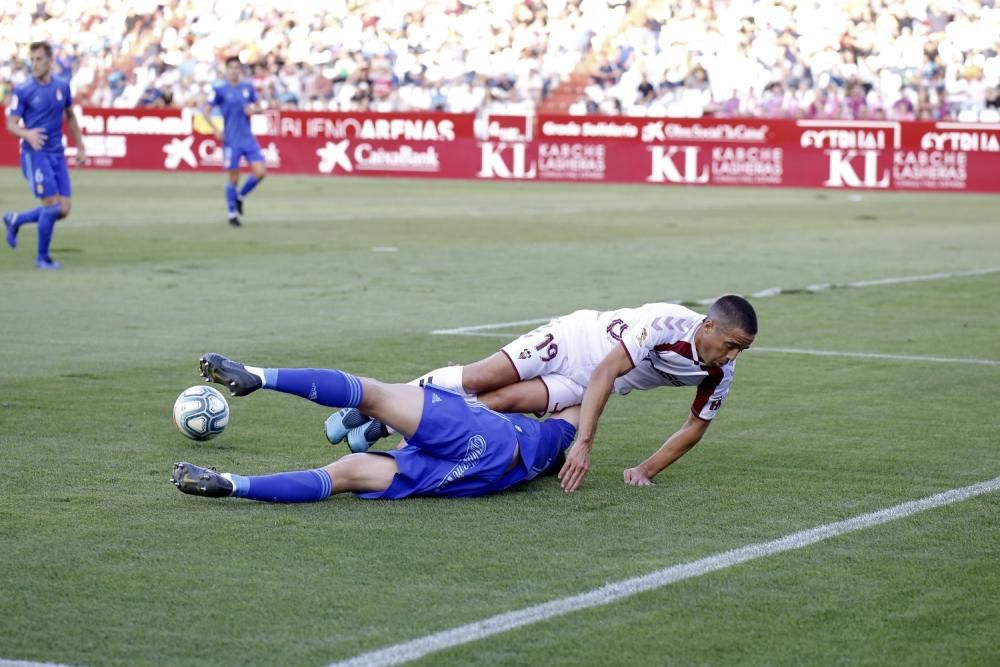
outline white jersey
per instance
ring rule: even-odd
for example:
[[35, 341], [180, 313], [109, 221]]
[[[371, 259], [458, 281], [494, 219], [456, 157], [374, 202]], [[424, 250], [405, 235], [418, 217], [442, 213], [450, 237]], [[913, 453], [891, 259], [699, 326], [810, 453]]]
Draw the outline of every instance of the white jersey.
[[550, 392], [549, 409], [553, 410], [579, 403], [596, 367], [618, 345], [623, 346], [632, 361], [633, 369], [615, 381], [614, 392], [623, 395], [633, 390], [644, 390], [664, 386], [696, 386], [697, 390], [691, 409], [694, 416], [711, 421], [724, 401], [732, 381], [735, 361], [719, 367], [702, 367], [693, 338], [706, 317], [677, 304], [653, 303], [639, 307], [607, 311], [581, 310], [557, 319], [517, 339], [503, 348], [523, 380], [540, 376]]

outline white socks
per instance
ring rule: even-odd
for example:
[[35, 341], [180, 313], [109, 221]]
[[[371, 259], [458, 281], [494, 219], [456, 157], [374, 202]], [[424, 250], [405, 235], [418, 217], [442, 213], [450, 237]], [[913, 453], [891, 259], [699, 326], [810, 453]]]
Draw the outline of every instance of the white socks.
[[462, 376], [464, 367], [460, 365], [453, 365], [434, 370], [408, 383], [415, 386], [423, 386], [426, 384], [433, 384], [440, 387], [461, 395], [467, 395], [462, 382]]
[[267, 384], [264, 372], [262, 368], [249, 366], [250, 365], [244, 365], [245, 370], [259, 377], [262, 383], [262, 386], [267, 386]]

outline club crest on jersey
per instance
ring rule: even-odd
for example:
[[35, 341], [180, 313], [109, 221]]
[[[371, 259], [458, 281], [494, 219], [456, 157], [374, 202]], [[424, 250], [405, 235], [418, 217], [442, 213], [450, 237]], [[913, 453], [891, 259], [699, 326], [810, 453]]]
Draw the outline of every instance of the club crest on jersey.
[[616, 319], [611, 322], [607, 328], [607, 334], [617, 341], [621, 342], [626, 330], [628, 329], [628, 325], [622, 319]]
[[522, 350], [522, 351], [519, 355], [519, 359], [524, 360], [531, 358], [531, 353], [529, 349], [526, 348]]
[[58, 101], [62, 102], [63, 98], [61, 90], [56, 89], [56, 97]]

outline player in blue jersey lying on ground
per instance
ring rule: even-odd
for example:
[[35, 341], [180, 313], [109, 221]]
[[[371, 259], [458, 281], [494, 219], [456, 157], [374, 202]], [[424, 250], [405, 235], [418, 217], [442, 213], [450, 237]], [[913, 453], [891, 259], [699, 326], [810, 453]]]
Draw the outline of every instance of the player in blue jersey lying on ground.
[[359, 407], [364, 413], [391, 426], [405, 437], [406, 445], [393, 451], [353, 453], [321, 468], [259, 476], [244, 476], [207, 469], [186, 462], [174, 463], [172, 482], [184, 493], [213, 497], [233, 496], [263, 501], [287, 503], [321, 501], [334, 494], [352, 492], [366, 499], [397, 499], [420, 496], [441, 497], [473, 497], [499, 492], [546, 473], [560, 470], [564, 453], [574, 440], [580, 408], [569, 408], [542, 422], [520, 415], [504, 415], [465, 401], [463, 397], [432, 385], [389, 384], [335, 370], [300, 368], [260, 368], [245, 366], [214, 353], [201, 358], [201, 374], [207, 379], [227, 386], [240, 397], [262, 388], [297, 395], [328, 407]]
[[[243, 214], [245, 197], [265, 178], [266, 170], [264, 157], [259, 145], [251, 130], [250, 116], [259, 111], [256, 93], [252, 83], [243, 80], [243, 65], [237, 56], [231, 56], [225, 60], [225, 80], [213, 88], [213, 96], [201, 112], [214, 129], [217, 139], [223, 140], [225, 169], [229, 171], [229, 181], [225, 189], [229, 224], [236, 226], [242, 226], [238, 216]], [[245, 158], [251, 169], [251, 174], [238, 191], [241, 158]], [[210, 113], [213, 107], [218, 109], [223, 118], [223, 129], [219, 129]]]

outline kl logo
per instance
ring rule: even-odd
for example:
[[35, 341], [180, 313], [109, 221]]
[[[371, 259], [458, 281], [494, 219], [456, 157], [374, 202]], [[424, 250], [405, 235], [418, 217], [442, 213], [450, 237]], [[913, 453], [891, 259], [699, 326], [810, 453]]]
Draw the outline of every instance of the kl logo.
[[[831, 187], [850, 187], [887, 188], [889, 184], [889, 177], [888, 170], [883, 171], [880, 179], [878, 171], [878, 162], [879, 152], [871, 150], [860, 151], [852, 150], [833, 149], [827, 151], [830, 158], [830, 177], [823, 185]], [[862, 172], [861, 177], [856, 170], [853, 161], [859, 157], [863, 157]]]
[[651, 155], [651, 172], [646, 181], [653, 182], [664, 182], [694, 184], [708, 183], [709, 175], [707, 166], [699, 172], [699, 148], [694, 146], [655, 146], [650, 149]]
[[[481, 169], [476, 175], [481, 178], [534, 178], [536, 174], [536, 167], [534, 162], [528, 159], [526, 149], [528, 145], [521, 143], [510, 145], [501, 142], [496, 144], [484, 141], [481, 145]], [[511, 156], [511, 163], [507, 162], [503, 153], [509, 149]]]
[[347, 154], [350, 144], [349, 140], [346, 139], [337, 143], [327, 141], [324, 147], [317, 149], [316, 153], [320, 160], [318, 169], [320, 173], [328, 174], [333, 172], [338, 165], [346, 172], [353, 172], [353, 166]]
[[164, 163], [165, 168], [173, 170], [178, 168], [182, 162], [193, 168], [198, 166], [193, 151], [194, 136], [193, 135], [183, 139], [173, 138], [169, 144], [162, 147], [166, 155]]

